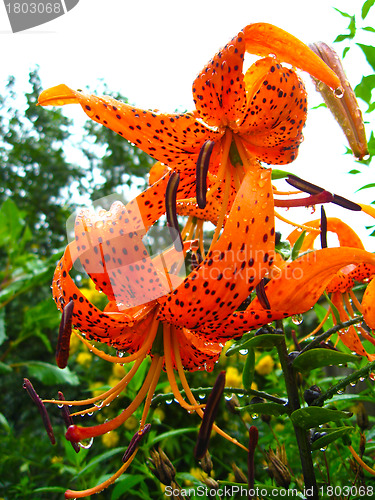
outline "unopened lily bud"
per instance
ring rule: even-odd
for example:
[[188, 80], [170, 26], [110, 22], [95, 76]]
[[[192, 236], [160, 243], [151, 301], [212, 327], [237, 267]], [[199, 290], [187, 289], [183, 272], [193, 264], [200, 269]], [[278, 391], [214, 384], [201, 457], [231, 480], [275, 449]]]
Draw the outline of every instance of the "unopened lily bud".
[[232, 464], [232, 469], [234, 474], [235, 482], [240, 483], [247, 483], [247, 478], [243, 472], [239, 469], [235, 463]]
[[360, 456], [362, 457], [364, 455], [366, 446], [366, 438], [364, 434], [362, 433], [361, 433], [359, 446]]
[[354, 93], [348, 81], [339, 57], [333, 49], [323, 42], [318, 42], [311, 45], [310, 48], [336, 73], [340, 80], [341, 86], [344, 92], [340, 99], [332, 90], [323, 83], [314, 79], [317, 89], [321, 94], [326, 104], [336, 119], [343, 131], [349, 143], [351, 149], [355, 157], [361, 160], [365, 158], [368, 154], [368, 150], [362, 114]]
[[321, 390], [318, 386], [314, 385], [304, 391], [304, 399], [309, 406], [313, 404], [316, 399], [321, 395]]
[[275, 481], [278, 486], [283, 488], [288, 489], [291, 481], [290, 473], [287, 467], [274, 453], [271, 449], [267, 452], [267, 456], [268, 470], [270, 475]]
[[229, 412], [234, 414], [238, 414], [238, 407], [242, 406], [241, 405], [238, 398], [235, 394], [232, 394], [231, 398], [229, 400], [225, 400], [225, 404]]
[[155, 449], [150, 451], [151, 457], [150, 461], [154, 467], [149, 466], [151, 471], [159, 480], [159, 481], [165, 485], [171, 485], [174, 480], [176, 474], [176, 470], [171, 462], [164, 452], [159, 448], [158, 453]]
[[210, 477], [207, 477], [203, 479], [203, 482], [212, 490], [216, 490], [220, 487], [219, 486], [218, 482], [214, 480], [214, 479]]
[[202, 458], [200, 462], [201, 467], [203, 471], [209, 475], [210, 475], [211, 472], [213, 468], [213, 465], [210, 454], [207, 449], [205, 454]]
[[360, 428], [362, 432], [368, 428], [369, 424], [368, 414], [366, 409], [363, 403], [358, 403], [356, 407], [356, 419], [358, 427]]

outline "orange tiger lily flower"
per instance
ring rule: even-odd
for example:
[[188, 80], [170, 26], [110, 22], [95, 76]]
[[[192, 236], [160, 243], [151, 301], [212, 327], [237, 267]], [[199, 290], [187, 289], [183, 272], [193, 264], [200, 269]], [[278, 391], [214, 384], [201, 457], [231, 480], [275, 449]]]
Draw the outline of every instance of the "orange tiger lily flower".
[[[374, 281], [375, 271], [375, 266], [372, 260], [372, 254], [367, 254], [366, 260], [353, 262], [339, 268], [326, 285], [326, 292], [331, 294], [330, 300], [338, 312], [341, 322], [345, 322], [355, 316], [355, 308], [363, 315], [366, 322], [370, 328], [375, 328], [375, 311], [373, 305], [375, 294], [375, 285]], [[359, 237], [352, 228], [339, 219], [327, 217], [324, 230], [337, 236], [339, 244], [339, 249], [348, 254], [354, 254], [357, 249], [364, 251], [364, 247]], [[361, 333], [362, 337], [375, 345], [375, 339], [360, 325], [355, 326], [351, 325], [347, 330], [339, 333], [340, 338], [346, 346], [354, 352], [363, 356], [367, 356], [369, 360], [375, 360], [375, 355], [367, 353], [360, 340], [357, 331]], [[313, 250], [315, 240], [320, 234], [313, 230], [321, 228], [323, 222], [319, 219], [304, 223], [304, 227], [312, 229], [306, 229], [305, 237], [300, 252], [307, 252]], [[362, 304], [352, 290], [355, 282], [369, 283], [363, 296]], [[287, 238], [292, 247], [301, 234], [301, 230], [296, 229]], [[313, 333], [317, 331], [332, 313], [333, 322], [338, 323], [330, 307], [324, 320]]]
[[[315, 78], [325, 83], [339, 95], [342, 91], [338, 77], [314, 52], [296, 38], [283, 30], [267, 23], [255, 23], [247, 26], [216, 54], [193, 82], [193, 95], [196, 108], [193, 112], [168, 114], [136, 108], [107, 96], [99, 97], [73, 90], [64, 84], [44, 91], [39, 98], [39, 105], [60, 105], [79, 103], [90, 118], [113, 130], [159, 161], [181, 173], [182, 183], [185, 176], [189, 179], [185, 194], [187, 198], [197, 196], [198, 206], [192, 203], [184, 208], [186, 213], [199, 216], [199, 211], [206, 206], [205, 191], [223, 199], [222, 210], [227, 213], [237, 191], [248, 169], [260, 168], [259, 161], [271, 164], [286, 164], [296, 159], [306, 117], [306, 92], [302, 82], [293, 69], [282, 66], [282, 62], [288, 63], [311, 74]], [[244, 56], [246, 52], [262, 57], [244, 73], [243, 68]], [[222, 221], [224, 215], [211, 214], [208, 218]]]
[[[70, 425], [65, 436], [74, 444], [104, 434], [124, 423], [144, 401], [144, 405], [139, 432], [143, 432], [148, 412], [161, 370], [165, 368], [174, 396], [182, 407], [203, 417], [201, 406], [195, 399], [188, 385], [184, 371], [205, 370], [211, 372], [229, 335], [220, 326], [243, 302], [267, 272], [272, 264], [274, 246], [273, 199], [270, 195], [272, 174], [267, 169], [247, 172], [236, 196], [222, 235], [212, 246], [204, 260], [185, 278], [178, 277], [179, 266], [192, 242], [185, 241], [180, 252], [173, 247], [151, 259], [143, 242], [144, 234], [166, 210], [170, 180], [173, 176], [169, 172], [126, 206], [118, 202], [112, 205], [110, 212], [82, 210], [75, 220], [75, 239], [68, 246], [56, 269], [53, 281], [53, 297], [63, 315], [57, 358], [60, 367], [67, 363], [67, 346], [72, 325], [86, 337], [74, 332], [97, 356], [115, 363], [135, 362], [131, 369], [117, 385], [99, 396], [81, 401], [57, 401], [61, 405], [92, 405], [72, 415], [90, 413], [98, 409], [95, 403], [109, 404], [124, 390], [145, 358], [150, 355], [152, 359], [149, 371], [137, 396], [118, 416], [104, 423], [89, 427]], [[108, 297], [108, 304], [103, 311], [90, 302], [75, 284], [69, 273], [78, 258], [98, 289]], [[122, 357], [106, 355], [88, 341], [93, 340], [108, 344], [128, 355]], [[102, 486], [81, 492], [67, 490], [65, 498], [78, 498], [102, 490]], [[187, 397], [187, 402], [181, 395], [175, 375], [177, 371]], [[244, 448], [220, 429], [215, 427], [218, 433]], [[118, 470], [125, 471], [125, 464]]]

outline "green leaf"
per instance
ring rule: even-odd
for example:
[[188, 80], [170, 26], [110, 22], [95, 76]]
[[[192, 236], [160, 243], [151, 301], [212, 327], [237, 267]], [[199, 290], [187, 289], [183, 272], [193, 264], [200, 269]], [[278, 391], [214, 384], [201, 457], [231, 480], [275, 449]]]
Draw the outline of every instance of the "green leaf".
[[311, 349], [297, 356], [293, 362], [293, 367], [301, 371], [309, 371], [320, 367], [344, 364], [348, 362], [360, 363], [362, 358], [358, 356], [324, 348], [317, 348], [315, 349]]
[[361, 99], [365, 102], [370, 106], [372, 102], [372, 92], [375, 87], [375, 75], [373, 74], [372, 74], [367, 76], [363, 76], [361, 82], [356, 86], [354, 90], [357, 97]]
[[[320, 324], [326, 316], [327, 312], [327, 311], [321, 304], [317, 303], [316, 303], [313, 308], [315, 313], [317, 317]], [[329, 315], [329, 316], [324, 323], [322, 327], [324, 332], [325, 331], [326, 331], [334, 326], [333, 321], [331, 315]]]
[[79, 380], [78, 376], [74, 373], [70, 371], [68, 367], [61, 369], [54, 365], [48, 363], [37, 361], [31, 361], [27, 363], [27, 366], [30, 378], [35, 378], [41, 382], [46, 385], [55, 385], [64, 384], [75, 385], [79, 385]]
[[292, 249], [291, 256], [292, 260], [294, 260], [298, 258], [299, 253], [304, 241], [306, 233], [306, 231], [303, 231], [296, 241]]
[[339, 8], [335, 8], [333, 9], [340, 13], [343, 17], [351, 18], [352, 16], [349, 14], [338, 9]]
[[358, 43], [357, 44], [362, 50], [365, 55], [366, 59], [373, 69], [375, 72], [375, 47]]
[[370, 183], [368, 184], [367, 184], [358, 189], [357, 192], [362, 190], [364, 189], [373, 188], [375, 187], [375, 183]]
[[255, 363], [255, 353], [253, 348], [250, 348], [249, 350], [243, 370], [242, 381], [243, 379], [243, 385], [245, 389], [249, 390], [254, 379]]
[[0, 309], [0, 346], [4, 343], [7, 338], [8, 338], [6, 334], [5, 317], [5, 308], [1, 308], [3, 309]]
[[313, 428], [328, 422], [337, 422], [351, 417], [353, 414], [350, 412], [335, 410], [312, 406], [305, 408], [301, 408], [293, 412], [290, 416], [291, 419], [294, 424], [302, 428], [307, 429]]
[[375, 0], [366, 0], [362, 6], [361, 15], [363, 20], [364, 19], [365, 19], [369, 11], [374, 4], [375, 2]]
[[369, 26], [361, 28], [364, 32], [365, 31], [371, 32], [375, 33], [375, 28]]
[[257, 347], [266, 348], [272, 348], [278, 344], [279, 342], [283, 340], [284, 336], [282, 334], [261, 334], [254, 336], [255, 335], [248, 336], [244, 342], [233, 345], [226, 351], [226, 356], [230, 356], [242, 350], [247, 350], [251, 348]]
[[311, 448], [313, 450], [318, 450], [327, 447], [330, 443], [335, 441], [340, 438], [344, 435], [350, 434], [355, 428], [350, 426], [346, 426], [342, 427], [330, 429], [322, 429], [326, 434], [313, 442], [312, 441]]
[[11, 427], [8, 421], [5, 416], [1, 413], [0, 414], [0, 426], [2, 426], [8, 434], [11, 432]]
[[272, 173], [271, 176], [272, 180], [275, 180], [284, 178], [290, 175], [294, 175], [290, 172], [285, 171], [278, 169], [272, 169]]
[[5, 363], [0, 361], [0, 375], [3, 374], [12, 372], [12, 367], [11, 367]]
[[190, 427], [188, 428], [183, 428], [170, 431], [157, 435], [154, 439], [150, 440], [148, 444], [149, 444], [150, 447], [154, 446], [156, 443], [161, 441], [165, 439], [174, 438], [174, 437], [182, 434], [191, 433], [197, 433], [197, 427]]
[[120, 498], [124, 498], [123, 495], [145, 479], [144, 475], [136, 474], [124, 474], [121, 478], [121, 480], [116, 482], [115, 486], [112, 492], [111, 500], [117, 500]]
[[38, 493], [63, 493], [67, 490], [66, 489], [65, 487], [60, 487], [56, 486], [54, 487], [44, 487], [38, 488], [33, 490], [33, 494]]
[[289, 241], [280, 241], [275, 247], [275, 251], [281, 255], [284, 260], [288, 260], [289, 257], [290, 259], [291, 253], [291, 249]]
[[267, 415], [278, 416], [287, 414], [291, 414], [289, 408], [283, 405], [273, 402], [266, 403], [256, 403], [236, 408], [240, 411], [245, 411], [251, 414], [255, 414], [259, 415], [263, 414]]

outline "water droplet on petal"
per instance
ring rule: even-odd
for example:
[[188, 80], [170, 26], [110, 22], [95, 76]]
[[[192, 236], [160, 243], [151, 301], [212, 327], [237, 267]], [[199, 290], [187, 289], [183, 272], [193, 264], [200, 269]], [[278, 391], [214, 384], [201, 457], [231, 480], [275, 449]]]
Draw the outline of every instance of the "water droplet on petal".
[[248, 349], [242, 349], [238, 351], [240, 352], [239, 353], [242, 355], [247, 355], [248, 353]]
[[342, 87], [338, 87], [338, 88], [334, 90], [334, 96], [337, 98], [341, 99], [344, 95], [344, 91]]

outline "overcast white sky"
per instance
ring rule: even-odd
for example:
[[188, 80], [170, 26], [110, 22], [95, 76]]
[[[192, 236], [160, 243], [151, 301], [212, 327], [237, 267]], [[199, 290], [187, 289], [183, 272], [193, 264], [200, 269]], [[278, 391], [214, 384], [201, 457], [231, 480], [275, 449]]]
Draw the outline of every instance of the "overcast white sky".
[[[358, 24], [375, 26], [375, 10], [362, 24], [360, 16], [361, 0], [260, 0], [191, 0], [187, 1], [169, 0], [148, 1], [144, 0], [80, 0], [79, 4], [64, 16], [33, 29], [15, 34], [11, 32], [4, 5], [0, 4], [0, 40], [2, 48], [1, 82], [11, 74], [15, 75], [21, 88], [26, 88], [29, 70], [39, 65], [43, 85], [47, 88], [64, 82], [74, 88], [82, 88], [88, 84], [94, 89], [97, 79], [103, 78], [111, 90], [120, 92], [136, 105], [166, 111], [193, 109], [191, 86], [194, 78], [208, 60], [243, 27], [252, 22], [270, 22], [288, 31], [307, 43], [320, 40], [331, 43], [339, 33], [345, 33], [348, 20], [337, 13], [333, 7], [357, 16]], [[375, 199], [375, 194], [367, 190], [354, 195], [354, 190], [365, 183], [375, 182], [374, 167], [362, 167], [363, 173], [353, 176], [345, 173], [357, 166], [353, 159], [341, 155], [345, 150], [345, 140], [338, 126], [326, 109], [310, 111], [298, 160], [288, 168], [302, 177], [355, 201], [370, 202]], [[370, 74], [371, 70], [360, 50], [352, 49], [344, 61], [347, 74], [354, 87], [359, 82], [362, 74]], [[328, 215], [340, 216], [351, 223], [353, 214], [328, 207]], [[360, 42], [374, 45], [374, 34], [362, 32]], [[82, 116], [79, 106], [68, 106], [65, 111], [72, 117]], [[310, 85], [309, 106], [318, 104], [320, 99]], [[358, 223], [368, 225], [374, 223], [367, 215], [360, 214]], [[304, 212], [302, 218], [309, 219], [309, 212]], [[335, 46], [341, 52], [343, 44]]]

